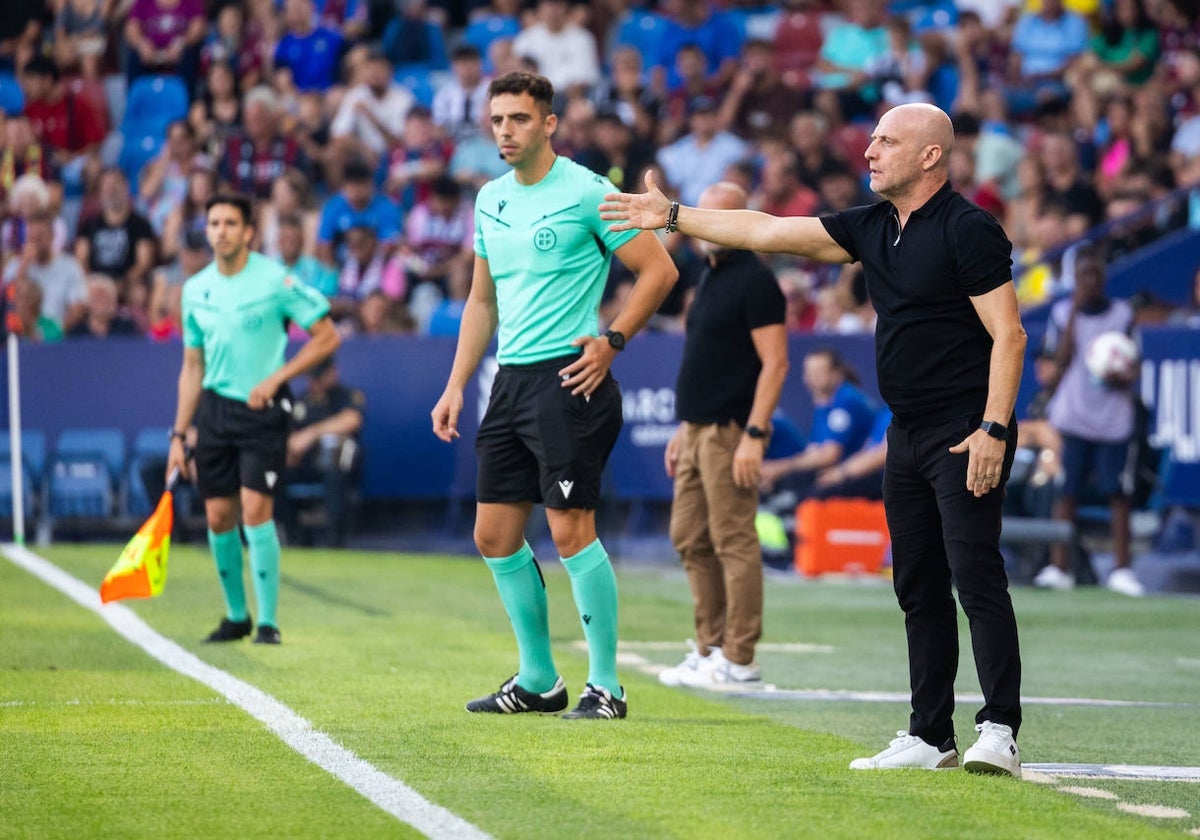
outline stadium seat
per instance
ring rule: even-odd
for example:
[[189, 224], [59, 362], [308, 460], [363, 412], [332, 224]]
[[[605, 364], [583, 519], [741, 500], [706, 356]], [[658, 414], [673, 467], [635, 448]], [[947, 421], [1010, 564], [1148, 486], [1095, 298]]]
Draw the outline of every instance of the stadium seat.
[[136, 193], [142, 169], [160, 152], [165, 140], [165, 130], [159, 130], [152, 126], [137, 124], [127, 125], [123, 130], [123, 140], [118, 165], [128, 178], [132, 188]]
[[127, 484], [128, 488], [127, 511], [132, 517], [147, 517], [158, 500], [150, 498], [142, 478], [142, 470], [149, 461], [165, 461], [169, 450], [170, 441], [167, 435], [168, 430], [165, 426], [141, 429], [135, 438], [127, 471]]
[[48, 512], [51, 517], [69, 517], [107, 518], [117, 512], [121, 491], [121, 477], [125, 462], [125, 443], [123, 435], [119, 429], [65, 429], [59, 437], [49, 468], [48, 483]]
[[13, 115], [20, 114], [24, 108], [24, 94], [16, 78], [10, 73], [0, 71], [0, 110], [6, 115]]
[[156, 125], [158, 134], [164, 134], [169, 123], [186, 117], [189, 106], [189, 98], [182, 80], [172, 76], [146, 76], [136, 79], [130, 87], [121, 131], [129, 137], [131, 127], [138, 126], [147, 129]]
[[419, 104], [427, 108], [432, 107], [435, 90], [427, 72], [423, 73], [407, 71], [397, 72], [394, 78], [396, 82], [409, 90], [413, 95]]

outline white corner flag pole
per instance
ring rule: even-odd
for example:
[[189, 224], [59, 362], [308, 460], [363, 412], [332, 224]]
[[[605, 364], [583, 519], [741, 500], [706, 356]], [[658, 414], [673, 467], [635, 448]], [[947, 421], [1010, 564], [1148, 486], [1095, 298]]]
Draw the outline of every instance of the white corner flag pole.
[[8, 372], [8, 397], [9, 409], [11, 465], [13, 532], [14, 542], [18, 545], [25, 545], [24, 521], [24, 472], [22, 448], [19, 369], [18, 350], [19, 344], [17, 336], [10, 332], [7, 338]]

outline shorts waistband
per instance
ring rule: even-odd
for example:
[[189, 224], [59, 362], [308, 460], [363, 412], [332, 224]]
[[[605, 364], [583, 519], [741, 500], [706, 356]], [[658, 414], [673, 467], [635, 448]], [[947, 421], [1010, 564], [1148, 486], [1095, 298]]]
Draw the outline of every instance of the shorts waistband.
[[582, 354], [574, 353], [527, 364], [500, 364], [500, 370], [505, 372], [518, 373], [541, 373], [558, 370], [578, 359]]

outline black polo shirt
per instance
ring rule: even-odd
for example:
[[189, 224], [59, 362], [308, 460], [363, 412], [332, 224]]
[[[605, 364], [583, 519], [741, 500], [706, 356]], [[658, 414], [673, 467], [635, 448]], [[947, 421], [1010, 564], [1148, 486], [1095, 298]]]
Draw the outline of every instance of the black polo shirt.
[[686, 318], [686, 336], [682, 362], [676, 385], [676, 411], [678, 420], [701, 424], [736, 422], [744, 427], [750, 414], [757, 382], [762, 366], [750, 333], [760, 327], [785, 323], [786, 301], [773, 272], [750, 251], [720, 251], [715, 264], [702, 277]]
[[357, 410], [360, 414], [364, 412], [366, 402], [364, 393], [360, 390], [336, 383], [323, 396], [311, 391], [306, 393], [296, 401], [293, 414], [297, 427], [304, 428], [326, 420], [349, 408]]
[[974, 309], [969, 297], [983, 295], [1012, 280], [1011, 244], [998, 222], [988, 213], [961, 196], [947, 183], [920, 208], [912, 213], [901, 232], [897, 211], [890, 202], [853, 208], [821, 219], [827, 231], [864, 269], [868, 292], [878, 316], [876, 331], [876, 363], [880, 392], [900, 424], [911, 427], [981, 414], [986, 404], [992, 341]]

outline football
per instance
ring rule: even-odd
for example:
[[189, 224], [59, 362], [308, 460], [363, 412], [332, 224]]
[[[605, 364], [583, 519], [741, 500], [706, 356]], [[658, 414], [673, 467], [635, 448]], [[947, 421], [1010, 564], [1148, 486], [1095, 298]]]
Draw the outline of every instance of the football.
[[1099, 334], [1088, 346], [1085, 359], [1086, 366], [1092, 378], [1100, 383], [1131, 383], [1136, 377], [1138, 365], [1140, 361], [1137, 344], [1128, 336], [1116, 330]]

